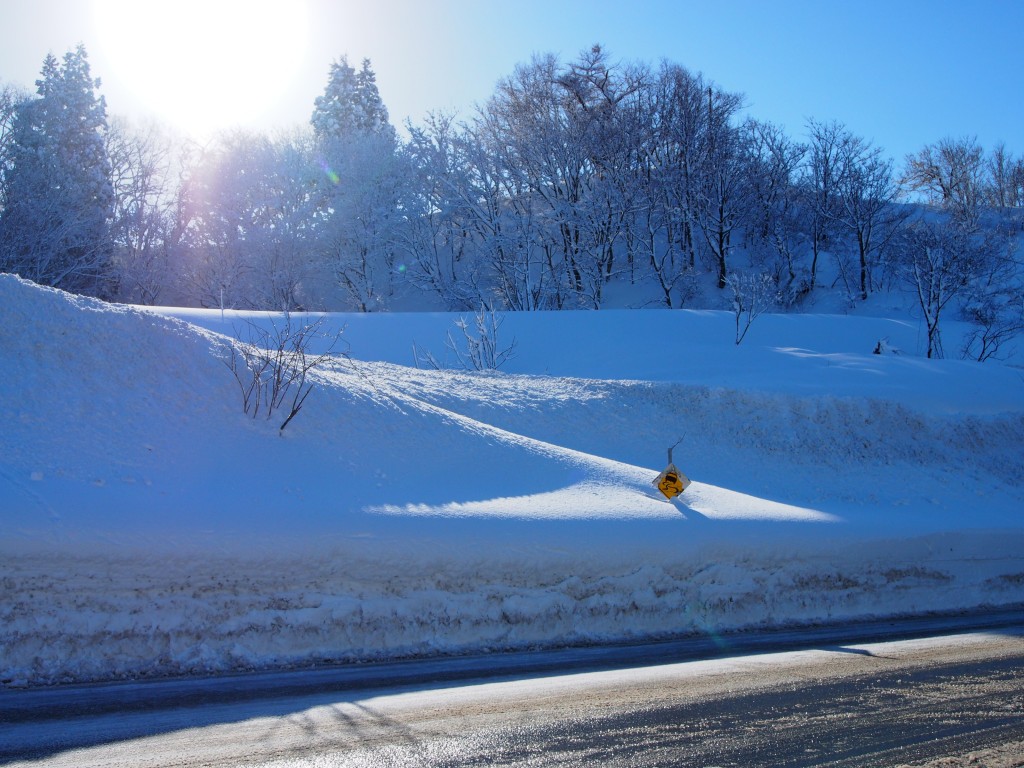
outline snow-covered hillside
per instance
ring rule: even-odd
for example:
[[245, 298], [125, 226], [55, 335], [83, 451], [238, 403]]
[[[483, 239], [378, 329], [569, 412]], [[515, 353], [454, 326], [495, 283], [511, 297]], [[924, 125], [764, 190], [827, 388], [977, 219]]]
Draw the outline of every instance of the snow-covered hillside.
[[[342, 332], [348, 351], [315, 374], [315, 387], [300, 414], [279, 434], [279, 421], [245, 417], [238, 385], [224, 362], [226, 345], [252, 323], [281, 322], [267, 315], [191, 310], [145, 310], [104, 304], [0, 276], [0, 676], [9, 685], [616, 640], [1024, 602], [1024, 380], [1018, 368], [916, 357], [919, 328], [893, 319], [815, 315], [759, 317], [741, 346], [734, 344], [734, 318], [727, 313], [657, 310], [510, 314], [504, 316], [498, 345], [517, 347], [500, 374], [415, 368], [414, 346], [443, 359], [454, 314], [330, 315], [325, 325]], [[651, 485], [679, 438], [673, 459], [694, 483], [672, 503]], [[880, 338], [904, 355], [872, 355]]]

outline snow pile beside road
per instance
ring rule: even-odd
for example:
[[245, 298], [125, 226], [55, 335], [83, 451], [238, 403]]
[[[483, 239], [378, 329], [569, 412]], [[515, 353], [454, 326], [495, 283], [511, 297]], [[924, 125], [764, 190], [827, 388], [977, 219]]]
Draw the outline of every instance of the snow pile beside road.
[[[345, 542], [315, 554], [210, 557], [125, 555], [16, 558], [5, 567], [5, 580], [19, 595], [3, 614], [4, 678], [7, 684], [214, 671], [443, 653], [458, 653], [693, 634], [720, 637], [731, 630], [934, 611], [952, 611], [1019, 602], [1021, 586], [1020, 536], [932, 536], [909, 542], [855, 544], [767, 542], [754, 550], [750, 541], [684, 546], [682, 552], [649, 544], [666, 531], [647, 528], [647, 542], [627, 541], [613, 554], [612, 546], [561, 538], [543, 530], [533, 543], [523, 530], [509, 532], [503, 547], [489, 537], [458, 537], [447, 546], [424, 537], [429, 553], [387, 543]], [[638, 536], [620, 528], [624, 540]]]
[[[86, 300], [1, 275], [0, 438], [0, 680], [10, 685], [593, 642], [1019, 603], [1024, 601], [1023, 397], [1019, 372], [1001, 366], [871, 355], [868, 341], [895, 321], [847, 318], [764, 318], [741, 348], [732, 343], [726, 314], [655, 311], [508, 315], [504, 326], [521, 350], [506, 375], [420, 370], [403, 365], [399, 350], [444, 337], [454, 315], [331, 316], [352, 350], [319, 372], [306, 407], [280, 435], [277, 422], [244, 416], [238, 386], [224, 362], [226, 346], [247, 320], [267, 322], [267, 316], [179, 311], [182, 319]], [[674, 461], [695, 481], [680, 501], [667, 503], [650, 484], [681, 434]], [[665, 360], [655, 342], [665, 336], [685, 342], [688, 364]]]

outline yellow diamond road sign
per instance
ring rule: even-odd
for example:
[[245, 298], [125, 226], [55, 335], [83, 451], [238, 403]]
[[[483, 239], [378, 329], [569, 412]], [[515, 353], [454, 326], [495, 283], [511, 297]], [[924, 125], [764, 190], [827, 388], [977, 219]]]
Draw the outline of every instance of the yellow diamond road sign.
[[671, 499], [680, 494], [689, 486], [691, 481], [677, 468], [671, 462], [666, 469], [655, 479], [654, 483], [665, 496], [667, 499]]

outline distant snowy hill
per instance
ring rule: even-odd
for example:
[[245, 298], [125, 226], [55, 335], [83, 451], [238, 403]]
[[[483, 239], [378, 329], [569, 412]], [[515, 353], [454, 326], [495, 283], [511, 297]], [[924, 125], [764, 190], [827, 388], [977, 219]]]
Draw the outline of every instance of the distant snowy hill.
[[[265, 313], [133, 308], [76, 297], [3, 274], [0, 278], [0, 584], [0, 684], [16, 685], [656, 637], [1024, 602], [1024, 378], [1017, 367], [918, 357], [919, 328], [902, 320], [840, 315], [771, 315], [758, 318], [741, 346], [734, 343], [734, 317], [721, 311], [652, 310], [506, 314], [497, 341], [516, 353], [497, 373], [417, 368], [414, 348], [452, 362], [445, 338], [460, 339], [453, 314], [329, 315], [324, 328], [341, 332], [347, 351], [313, 373], [311, 396], [289, 427], [243, 415], [238, 384], [225, 363], [230, 345], [250, 327], [283, 321]], [[679, 438], [673, 460], [694, 482], [681, 498], [667, 502], [652, 484]], [[904, 354], [872, 355], [880, 339]]]

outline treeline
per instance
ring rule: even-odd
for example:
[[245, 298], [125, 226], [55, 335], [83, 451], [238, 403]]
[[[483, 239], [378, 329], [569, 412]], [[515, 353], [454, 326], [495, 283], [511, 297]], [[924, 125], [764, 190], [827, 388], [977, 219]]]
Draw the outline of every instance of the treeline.
[[1024, 200], [1024, 162], [999, 145], [986, 153], [973, 138], [940, 139], [897, 165], [878, 147], [838, 123], [810, 121], [799, 141], [772, 124], [743, 116], [743, 98], [676, 64], [617, 64], [598, 46], [568, 63], [543, 55], [519, 66], [469, 118], [434, 113], [401, 138], [390, 123], [368, 61], [356, 70], [343, 57], [332, 66], [324, 93], [315, 100], [309, 126], [282, 137], [229, 132], [207, 147], [174, 144], [159, 126], [137, 127], [109, 119], [81, 46], [60, 60], [47, 56], [35, 96], [6, 87], [0, 95], [0, 268], [46, 284], [128, 302], [281, 309], [377, 310], [389, 308], [397, 291], [423, 291], [431, 305], [454, 310], [600, 308], [613, 281], [643, 284], [663, 307], [686, 306], [706, 277], [728, 294], [744, 290], [734, 273], [754, 274], [782, 305], [798, 303], [818, 285], [825, 266], [854, 302], [899, 281], [914, 289], [935, 337], [928, 352], [941, 354], [938, 317], [953, 296], [965, 307], [984, 338], [970, 355], [985, 358], [1007, 329], [1020, 328], [1020, 290], [1009, 228]]

